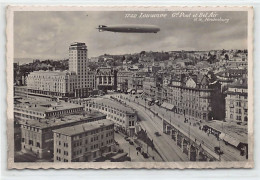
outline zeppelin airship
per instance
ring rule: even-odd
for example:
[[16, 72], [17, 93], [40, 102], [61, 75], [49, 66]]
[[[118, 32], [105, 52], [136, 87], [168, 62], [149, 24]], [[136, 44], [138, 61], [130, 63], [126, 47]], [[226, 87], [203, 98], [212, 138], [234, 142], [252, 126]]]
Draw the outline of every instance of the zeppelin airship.
[[160, 28], [154, 25], [139, 25], [141, 24], [135, 25], [131, 25], [127, 24], [129, 25], [99, 25], [97, 29], [101, 32], [104, 31], [116, 32], [123, 33], [156, 33], [160, 31]]

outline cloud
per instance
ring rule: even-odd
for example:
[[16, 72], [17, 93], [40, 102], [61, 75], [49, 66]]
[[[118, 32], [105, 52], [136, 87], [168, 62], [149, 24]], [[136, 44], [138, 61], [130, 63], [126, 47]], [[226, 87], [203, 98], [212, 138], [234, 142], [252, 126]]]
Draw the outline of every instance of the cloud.
[[[47, 12], [15, 12], [14, 21], [14, 54], [16, 58], [39, 58], [43, 59], [48, 58], [67, 58], [69, 44], [76, 41], [83, 42], [87, 44], [89, 51], [89, 56], [97, 56], [105, 53], [116, 54], [132, 53], [139, 52], [143, 50], [150, 51], [189, 50], [232, 49], [247, 49], [247, 12], [218, 12], [218, 16], [224, 18], [230, 18], [229, 23], [213, 22], [194, 22], [192, 18], [170, 18], [171, 12], [168, 12], [168, 17], [164, 19], [130, 18], [125, 18], [125, 12], [115, 12], [111, 11], [97, 12], [70, 11], [66, 12]], [[160, 27], [161, 31], [156, 34], [140, 34], [122, 33], [100, 32], [95, 28], [102, 24], [153, 24]], [[133, 13], [140, 13], [138, 12], [130, 12]]]

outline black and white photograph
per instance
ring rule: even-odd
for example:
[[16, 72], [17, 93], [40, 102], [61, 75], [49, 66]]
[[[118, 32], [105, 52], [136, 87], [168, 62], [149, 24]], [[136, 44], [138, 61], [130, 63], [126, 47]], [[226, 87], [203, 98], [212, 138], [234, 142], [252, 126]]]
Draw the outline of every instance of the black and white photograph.
[[8, 168], [24, 169], [53, 168], [213, 168], [253, 168], [253, 68], [252, 21], [253, 7], [245, 7], [116, 7], [21, 7], [9, 6], [7, 12], [7, 43], [8, 113]]

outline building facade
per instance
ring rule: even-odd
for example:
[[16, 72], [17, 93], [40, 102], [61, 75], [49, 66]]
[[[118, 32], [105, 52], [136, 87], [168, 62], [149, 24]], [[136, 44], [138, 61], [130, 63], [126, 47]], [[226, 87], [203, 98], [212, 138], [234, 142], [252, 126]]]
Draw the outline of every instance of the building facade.
[[131, 77], [130, 75], [128, 78], [128, 90], [130, 89], [136, 91], [134, 92], [139, 92], [143, 91], [143, 82], [146, 75], [146, 73], [144, 72], [134, 72]]
[[146, 97], [150, 98], [155, 99], [156, 79], [152, 77], [146, 77], [144, 80], [143, 85], [144, 97]]
[[113, 151], [114, 141], [114, 124], [112, 121], [105, 119], [107, 120], [102, 120], [94, 122], [86, 123], [82, 124], [54, 130], [54, 162], [86, 162], [93, 161], [105, 154]]
[[14, 115], [15, 121], [19, 122], [24, 120], [33, 121], [39, 121], [46, 118], [57, 117], [61, 117], [69, 114], [82, 112], [84, 109], [84, 107], [80, 105], [61, 101], [42, 100], [37, 100], [29, 98], [27, 99], [24, 98], [16, 101], [20, 101], [14, 105]]
[[132, 76], [133, 74], [133, 72], [129, 71], [118, 71], [117, 76], [117, 90], [123, 92], [127, 92], [128, 88], [128, 78]]
[[55, 117], [48, 119], [43, 119], [36, 121], [22, 121], [20, 122], [21, 128], [21, 148], [22, 152], [29, 152], [34, 154], [39, 158], [51, 158], [53, 155], [53, 134], [52, 130], [53, 130], [66, 127], [84, 123], [101, 120], [106, 118], [107, 117], [103, 114], [99, 113], [100, 114], [94, 113], [87, 113], [89, 114], [68, 115], [64, 117], [59, 118]]
[[74, 94], [74, 85], [76, 82], [76, 77], [75, 73], [70, 72], [66, 71], [34, 71], [29, 74], [27, 78], [27, 90], [36, 95], [57, 96], [62, 96], [60, 97], [67, 96], [65, 97], [73, 96]]
[[240, 78], [228, 86], [228, 90], [226, 92], [226, 96], [225, 100], [226, 108], [225, 107], [226, 113], [225, 120], [229, 122], [234, 122], [245, 123], [246, 124], [248, 120], [248, 87], [247, 78]]
[[89, 73], [88, 62], [88, 51], [87, 46], [83, 43], [77, 42], [73, 42], [75, 43], [71, 43], [69, 49], [69, 71], [74, 72], [76, 75], [75, 92], [75, 96], [78, 97], [87, 97], [89, 94], [89, 92], [94, 85], [93, 82], [93, 75], [90, 71]]
[[90, 101], [86, 102], [86, 110], [89, 111], [95, 110], [105, 114], [107, 115], [107, 119], [112, 120], [115, 124], [115, 128], [120, 131], [130, 136], [134, 136], [135, 132], [137, 119], [137, 115], [135, 111], [131, 108], [123, 104], [122, 104], [115, 99], [114, 100], [110, 99], [97, 99], [97, 98]]
[[96, 86], [98, 90], [104, 90], [102, 91], [107, 92], [107, 90], [117, 90], [117, 71], [112, 68], [108, 67], [102, 67], [98, 69], [97, 68], [96, 77]]
[[174, 105], [174, 108], [170, 108], [177, 113], [182, 114], [188, 119], [197, 121], [201, 120], [224, 119], [224, 98], [220, 90], [220, 83], [214, 79], [208, 76], [204, 75], [182, 75], [177, 75], [172, 77], [170, 84], [166, 85], [162, 85], [162, 83], [157, 83], [153, 81], [147, 79], [144, 83], [144, 95], [149, 98], [153, 99], [154, 101], [158, 101], [162, 104], [167, 103]]

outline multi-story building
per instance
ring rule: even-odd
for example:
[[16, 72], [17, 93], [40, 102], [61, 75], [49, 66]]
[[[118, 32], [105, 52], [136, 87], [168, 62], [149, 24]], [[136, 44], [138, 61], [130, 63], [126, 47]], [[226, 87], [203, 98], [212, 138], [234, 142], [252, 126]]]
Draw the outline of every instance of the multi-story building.
[[144, 79], [146, 76], [146, 72], [135, 72], [130, 76], [128, 78], [128, 90], [133, 90], [138, 93], [141, 93], [143, 90], [143, 83]]
[[39, 158], [48, 158], [52, 157], [53, 153], [53, 134], [52, 130], [89, 122], [97, 121], [106, 118], [106, 115], [97, 112], [93, 112], [91, 113], [77, 114], [71, 115], [67, 115], [63, 117], [58, 118], [58, 117], [47, 118], [33, 121], [22, 121], [20, 122], [21, 126], [21, 150], [24, 152], [29, 152], [33, 153]]
[[220, 85], [218, 81], [209, 76], [205, 75], [186, 75], [181, 75], [173, 76], [170, 84], [164, 86], [160, 83], [145, 81], [144, 84], [144, 92], [145, 96], [153, 99], [159, 101], [162, 105], [162, 107], [169, 107], [170, 110], [173, 110], [177, 113], [184, 114], [186, 118], [193, 120], [201, 120], [224, 119], [224, 98], [220, 91]]
[[118, 90], [122, 92], [126, 92], [128, 88], [128, 78], [132, 76], [133, 74], [133, 72], [129, 71], [118, 71], [117, 76], [117, 90]]
[[247, 78], [240, 78], [228, 86], [228, 90], [226, 92], [226, 96], [225, 100], [226, 102], [226, 106], [225, 111], [226, 109], [226, 115], [225, 119], [226, 121], [241, 122], [247, 122], [248, 120], [248, 85]]
[[14, 86], [14, 97], [28, 97], [28, 95], [30, 95], [29, 91], [27, 87], [28, 86]]
[[14, 117], [16, 121], [26, 120], [39, 121], [43, 119], [48, 118], [60, 116], [61, 117], [69, 114], [81, 112], [84, 110], [84, 107], [80, 105], [66, 102], [62, 101], [42, 100], [38, 100], [30, 98], [23, 98], [25, 99], [21, 99], [17, 100], [17, 102], [14, 106]]
[[39, 96], [43, 95], [50, 96], [66, 96], [66, 97], [75, 95], [74, 94], [74, 85], [76, 82], [76, 77], [75, 73], [70, 72], [66, 71], [34, 71], [29, 74], [27, 78], [27, 88], [29, 92]]
[[96, 76], [96, 86], [98, 90], [102, 90], [106, 92], [108, 90], [117, 90], [117, 71], [112, 68], [108, 67], [99, 67], [101, 68], [97, 69]]
[[86, 123], [58, 129], [54, 130], [54, 162], [86, 162], [93, 161], [105, 154], [113, 151], [114, 141], [114, 125], [113, 121], [105, 119], [99, 121]]
[[155, 99], [155, 92], [156, 86], [156, 82], [155, 78], [151, 77], [146, 77], [143, 82], [144, 97], [146, 97], [150, 98]]
[[243, 77], [247, 74], [247, 70], [243, 69], [227, 69], [223, 71], [217, 73], [216, 76], [219, 80], [219, 81], [221, 84], [221, 91], [223, 92], [227, 90], [228, 89], [228, 85], [232, 84], [234, 80], [236, 80]]
[[133, 136], [135, 132], [137, 117], [136, 111], [133, 110], [133, 109], [126, 105], [121, 103], [115, 99], [97, 98], [87, 101], [85, 106], [87, 111], [96, 110], [107, 115], [107, 119], [114, 121], [116, 129], [117, 129], [129, 135], [129, 136]]
[[194, 120], [205, 120], [220, 119], [220, 120], [224, 118], [224, 98], [221, 93], [220, 88], [220, 83], [214, 78], [209, 75], [205, 75], [197, 74], [199, 75], [185, 76], [181, 76], [171, 83], [168, 89], [168, 95], [170, 102], [176, 104], [176, 109], [178, 113], [182, 113], [188, 118]]
[[199, 75], [187, 76], [182, 76], [170, 85], [169, 93], [168, 95], [172, 94], [172, 102], [177, 99], [177, 103], [175, 105], [179, 104], [181, 106], [176, 106], [177, 112], [182, 113], [190, 119], [197, 120], [207, 120], [218, 119], [222, 120], [224, 117], [224, 98], [220, 90], [220, 83], [214, 78], [209, 75], [205, 75], [197, 74]]
[[91, 90], [96, 89], [96, 71], [89, 71], [88, 73], [88, 77], [89, 87]]
[[75, 43], [70, 44], [69, 51], [69, 71], [73, 72], [76, 74], [77, 78], [76, 77], [75, 92], [75, 96], [78, 97], [86, 97], [88, 96], [88, 92], [90, 89], [93, 83], [93, 80], [88, 77], [91, 76], [92, 78], [92, 74], [90, 75], [89, 76], [88, 61], [87, 55], [88, 57], [88, 51], [87, 46], [83, 43], [77, 42], [73, 42]]
[[90, 91], [95, 88], [95, 72], [91, 72], [88, 67], [87, 46], [83, 43], [75, 42], [70, 45], [69, 50], [69, 71], [35, 71], [29, 74], [26, 80], [27, 82], [27, 93], [31, 95], [38, 96], [44, 96], [49, 97], [54, 96], [71, 97], [71, 96], [78, 97], [87, 97]]

